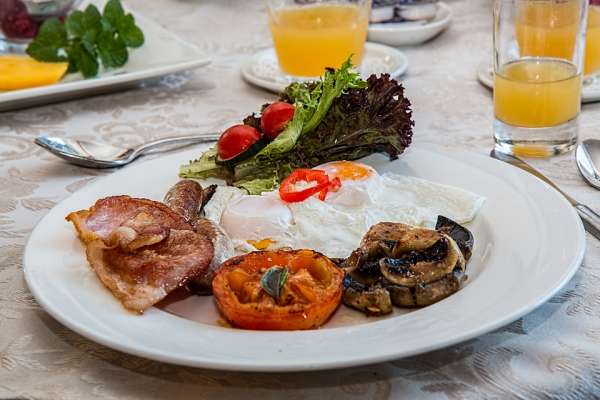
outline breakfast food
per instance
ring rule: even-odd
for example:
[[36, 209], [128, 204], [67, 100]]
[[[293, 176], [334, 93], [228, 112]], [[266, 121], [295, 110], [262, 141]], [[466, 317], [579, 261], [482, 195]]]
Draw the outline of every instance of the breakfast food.
[[144, 35], [141, 29], [137, 26], [133, 15], [125, 12], [119, 0], [108, 0], [101, 11], [93, 4], [88, 4], [83, 10], [75, 10], [67, 14], [73, 5], [74, 0], [55, 0], [51, 1], [27, 0], [2, 0], [0, 6], [0, 28], [8, 39], [32, 39], [26, 50], [27, 55], [0, 55], [0, 91], [22, 89], [53, 84], [61, 80], [66, 74], [80, 72], [84, 78], [95, 77], [102, 68], [106, 69], [122, 67], [128, 62], [130, 49], [141, 47], [144, 42]]
[[216, 146], [203, 153], [200, 158], [180, 168], [180, 177], [197, 179], [218, 178], [253, 195], [274, 190], [294, 169], [309, 169], [327, 162], [358, 159], [374, 153], [386, 153], [391, 160], [397, 158], [411, 143], [413, 122], [411, 118], [410, 102], [404, 95], [404, 87], [384, 73], [378, 77], [374, 75], [365, 80], [351, 70], [352, 64], [347, 60], [339, 70], [327, 70], [320, 81], [305, 83], [293, 83], [284, 90], [277, 101], [263, 107], [261, 115], [253, 114], [244, 119], [244, 125], [236, 125], [226, 130]]
[[234, 328], [265, 330], [298, 330], [318, 328], [328, 321], [342, 302], [369, 315], [391, 314], [393, 306], [418, 307], [432, 304], [456, 292], [466, 278], [465, 269], [473, 248], [473, 235], [459, 224], [472, 221], [485, 199], [462, 189], [390, 172], [379, 173], [373, 166], [352, 160], [383, 151], [393, 160], [411, 144], [413, 124], [408, 100], [403, 95], [403, 87], [385, 75], [364, 81], [351, 71], [349, 60], [339, 71], [328, 70], [320, 82], [296, 83], [288, 86], [278, 101], [264, 106], [261, 115], [252, 115], [224, 131], [216, 146], [182, 169], [180, 175], [195, 178], [221, 178], [226, 184], [203, 187], [195, 180], [183, 179], [168, 190], [162, 202], [119, 195], [102, 199], [89, 209], [73, 212], [66, 218], [73, 223], [85, 247], [89, 263], [101, 281], [126, 308], [140, 313], [163, 299], [171, 307], [180, 296], [212, 295], [223, 318]]
[[435, 18], [438, 9], [437, 4], [437, 0], [374, 0], [372, 7], [370, 19], [370, 23], [394, 23], [412, 21], [430, 21]]
[[393, 221], [418, 226], [435, 226], [437, 215], [445, 215], [461, 224], [472, 220], [483, 202], [483, 198], [472, 193], [456, 188], [416, 178], [388, 173], [380, 174], [368, 165], [352, 161], [337, 161], [318, 166], [314, 169], [291, 173], [278, 190], [257, 195], [247, 195], [240, 189], [224, 186], [219, 186], [210, 202], [204, 208], [206, 217], [222, 227], [232, 240], [238, 254], [258, 250], [273, 250], [281, 248], [309, 248], [334, 258], [345, 258], [349, 256], [372, 225], [386, 221]]
[[472, 234], [465, 228], [447, 218], [439, 216], [435, 230], [388, 222], [376, 224], [367, 233], [362, 240], [361, 245], [341, 264], [347, 272], [344, 283], [345, 289], [343, 299], [345, 304], [371, 315], [384, 315], [392, 312], [392, 304], [401, 307], [418, 307], [432, 304], [456, 292], [465, 279], [466, 264], [470, 257], [474, 242]]
[[66, 219], [74, 224], [81, 240], [86, 247], [86, 254], [90, 265], [104, 285], [120, 300], [125, 308], [140, 313], [164, 298], [172, 291], [206, 272], [213, 257], [214, 252], [211, 240], [203, 234], [196, 233], [186, 219], [162, 203], [150, 200], [133, 198], [126, 196], [114, 196], [99, 200], [89, 209], [70, 213]]
[[188, 287], [196, 294], [212, 294], [212, 279], [217, 268], [227, 259], [234, 255], [234, 251], [233, 244], [227, 235], [219, 225], [208, 219], [201, 216], [204, 207], [212, 197], [216, 189], [216, 185], [211, 185], [204, 189], [196, 181], [188, 180], [181, 180], [170, 189], [165, 196], [164, 203], [173, 210], [182, 215], [195, 231], [209, 239], [213, 246], [214, 254], [207, 270], [203, 273], [193, 279], [188, 283]]
[[265, 330], [296, 330], [317, 328], [327, 321], [340, 304], [342, 292], [343, 271], [325, 256], [310, 250], [282, 251], [257, 252], [235, 257], [225, 262], [218, 271], [213, 281], [213, 291], [219, 310], [232, 325], [239, 328]]
[[68, 63], [64, 62], [60, 63], [39, 62], [29, 57], [17, 55], [2, 55], [0, 58], [0, 91], [27, 88], [51, 84], [60, 80], [68, 70]]

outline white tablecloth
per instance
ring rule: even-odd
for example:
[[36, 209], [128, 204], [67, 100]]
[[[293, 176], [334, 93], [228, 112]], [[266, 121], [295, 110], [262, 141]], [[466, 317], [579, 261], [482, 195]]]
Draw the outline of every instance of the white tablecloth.
[[[91, 138], [112, 143], [136, 145], [153, 138], [220, 130], [272, 98], [271, 94], [243, 83], [239, 75], [239, 63], [258, 49], [271, 43], [262, 1], [209, 0], [129, 0], [128, 5], [198, 45], [214, 60], [211, 66], [192, 73], [165, 78], [160, 85], [44, 107], [0, 114], [0, 399], [16, 397], [39, 399], [232, 399], [429, 398], [439, 399], [524, 398], [590, 398], [600, 395], [600, 243], [588, 236], [588, 250], [581, 270], [559, 294], [537, 310], [506, 327], [457, 346], [395, 362], [335, 371], [292, 374], [256, 374], [210, 371], [163, 364], [117, 352], [94, 343], [63, 327], [38, 306], [25, 286], [22, 268], [22, 252], [29, 233], [36, 223], [52, 206], [95, 178], [110, 173], [78, 168], [61, 162], [34, 146], [33, 139], [39, 135]], [[466, 149], [486, 155], [491, 147], [492, 93], [478, 84], [475, 73], [479, 62], [489, 58], [491, 46], [491, 0], [449, 0], [456, 16], [450, 30], [424, 46], [405, 49], [411, 64], [404, 80], [409, 98], [413, 101], [416, 124], [414, 145], [432, 143]], [[571, 154], [533, 163], [579, 200], [600, 210], [599, 193], [583, 184]], [[585, 105], [581, 121], [581, 137], [598, 137], [600, 130], [600, 105]]]

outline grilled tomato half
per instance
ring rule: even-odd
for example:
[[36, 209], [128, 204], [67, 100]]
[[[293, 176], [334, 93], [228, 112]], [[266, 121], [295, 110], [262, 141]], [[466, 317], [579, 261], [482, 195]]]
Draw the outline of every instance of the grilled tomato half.
[[317, 328], [327, 321], [339, 305], [341, 301], [344, 272], [328, 258], [321, 254], [310, 250], [282, 250], [278, 251], [259, 251], [232, 258], [223, 263], [213, 280], [213, 292], [218, 307], [222, 314], [233, 326], [246, 329], [265, 330], [299, 330]]

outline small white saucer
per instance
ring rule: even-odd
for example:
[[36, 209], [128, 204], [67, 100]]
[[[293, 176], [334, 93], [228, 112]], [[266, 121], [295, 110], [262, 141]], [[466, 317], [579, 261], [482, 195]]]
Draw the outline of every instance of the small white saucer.
[[368, 40], [372, 42], [377, 42], [392, 46], [400, 46], [417, 45], [425, 42], [433, 38], [442, 32], [450, 25], [453, 15], [451, 8], [445, 2], [439, 2], [437, 15], [434, 19], [426, 23], [412, 22], [384, 23], [374, 23], [369, 25], [368, 32]]
[[[291, 83], [300, 80], [288, 76], [280, 69], [274, 48], [268, 48], [259, 51], [247, 59], [243, 64], [241, 70], [242, 77], [248, 82], [259, 87], [278, 93]], [[393, 79], [405, 73], [408, 67], [408, 60], [406, 56], [398, 50], [388, 46], [367, 42], [365, 45], [365, 51], [362, 63], [358, 69], [361, 75], [366, 79], [372, 74], [389, 73]], [[307, 80], [314, 80], [315, 78]]]
[[[582, 103], [591, 103], [600, 101], [600, 79], [585, 78], [583, 83], [582, 90]], [[486, 62], [482, 62], [477, 69], [477, 77], [479, 82], [484, 86], [490, 89], [493, 89], [494, 81], [494, 74], [493, 67]]]

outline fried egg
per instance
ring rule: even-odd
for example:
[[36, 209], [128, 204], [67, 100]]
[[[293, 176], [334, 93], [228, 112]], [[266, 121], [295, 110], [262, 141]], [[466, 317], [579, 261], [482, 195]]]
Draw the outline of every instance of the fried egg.
[[251, 196], [238, 189], [229, 187], [219, 187], [205, 209], [206, 216], [221, 225], [234, 242], [238, 253], [257, 250], [285, 248], [306, 248], [320, 252], [330, 257], [347, 257], [359, 244], [362, 237], [372, 225], [381, 222], [399, 222], [412, 225], [430, 227], [434, 226], [438, 215], [443, 215], [463, 224], [473, 219], [484, 201], [482, 197], [462, 189], [436, 183], [418, 178], [389, 173], [379, 174], [373, 167], [357, 162], [340, 161], [324, 164], [315, 168], [326, 172], [330, 179], [339, 178], [342, 184], [337, 191], [328, 193], [324, 202], [315, 196], [298, 203], [286, 203], [280, 199], [278, 191], [268, 192], [258, 196]]

